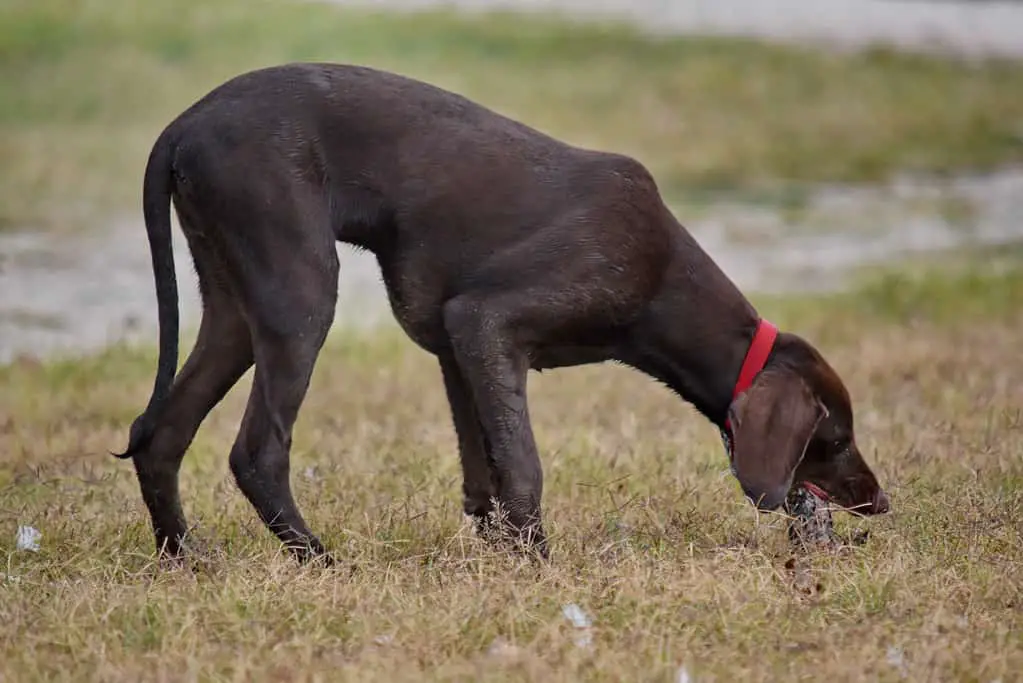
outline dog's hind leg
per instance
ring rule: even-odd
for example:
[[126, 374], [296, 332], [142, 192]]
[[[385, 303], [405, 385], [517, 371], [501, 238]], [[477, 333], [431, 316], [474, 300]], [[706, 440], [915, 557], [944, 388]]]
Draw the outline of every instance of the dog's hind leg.
[[[274, 258], [261, 259], [262, 268], [236, 269], [248, 275], [242, 278], [246, 312], [253, 333], [255, 364], [254, 380], [239, 434], [230, 454], [230, 465], [238, 486], [255, 509], [263, 522], [301, 562], [320, 556], [328, 565], [331, 561], [320, 541], [309, 529], [294, 500], [290, 483], [290, 455], [293, 427], [307, 392], [316, 361], [334, 318], [338, 281], [338, 261], [332, 238], [326, 231], [318, 232], [306, 222], [304, 239], [293, 241], [291, 247], [273, 248], [270, 243], [257, 246], [250, 242], [258, 259], [260, 249], [273, 249]], [[265, 223], [247, 234], [264, 235], [275, 226]]]
[[150, 514], [158, 552], [171, 556], [179, 556], [187, 528], [180, 501], [178, 479], [181, 462], [202, 421], [252, 365], [253, 360], [250, 333], [241, 313], [228, 294], [212, 280], [211, 264], [206, 254], [198, 253], [196, 260], [204, 306], [199, 331], [195, 345], [173, 384], [166, 408], [161, 413], [149, 444], [132, 458], [144, 501]]
[[256, 366], [253, 385], [239, 434], [230, 454], [230, 465], [239, 486], [266, 526], [302, 561], [326, 552], [318, 538], [310, 531], [294, 500], [290, 484], [290, 453], [293, 426], [307, 391], [316, 359], [324, 341], [333, 316], [333, 300], [301, 309], [307, 311], [309, 324], [289, 335], [279, 335], [265, 328], [257, 329], [255, 346]]
[[492, 501], [496, 493], [485, 434], [482, 429], [469, 386], [465, 382], [455, 358], [447, 354], [442, 354], [439, 359], [445, 388], [458, 440], [459, 454], [463, 475], [463, 507], [465, 514], [473, 518], [477, 531], [484, 532], [488, 525], [488, 517], [493, 507]]

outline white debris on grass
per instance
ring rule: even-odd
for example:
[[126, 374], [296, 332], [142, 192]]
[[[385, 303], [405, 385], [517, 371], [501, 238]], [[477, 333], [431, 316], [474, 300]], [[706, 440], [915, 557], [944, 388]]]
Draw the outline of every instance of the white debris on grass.
[[511, 658], [516, 657], [521, 654], [521, 649], [515, 645], [508, 642], [500, 636], [497, 636], [488, 648], [487, 654], [492, 657], [504, 657]]
[[681, 665], [678, 669], [676, 679], [676, 683], [693, 683], [693, 679], [685, 665]]
[[563, 606], [562, 611], [563, 616], [569, 621], [578, 632], [575, 641], [576, 645], [581, 648], [589, 648], [592, 644], [592, 634], [590, 630], [592, 623], [590, 618], [579, 606], [574, 603], [570, 603]]
[[40, 548], [39, 542], [43, 534], [33, 527], [23, 525], [18, 527], [16, 543], [16, 549], [34, 552], [38, 552]]
[[890, 646], [886, 652], [886, 659], [887, 663], [898, 670], [901, 677], [905, 678], [908, 674], [907, 667], [902, 649], [896, 646]]

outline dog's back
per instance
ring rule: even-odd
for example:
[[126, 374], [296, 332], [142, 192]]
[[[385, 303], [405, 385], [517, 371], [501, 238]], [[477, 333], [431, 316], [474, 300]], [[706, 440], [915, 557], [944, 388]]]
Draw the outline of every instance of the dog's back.
[[[576, 148], [454, 93], [414, 79], [365, 67], [337, 64], [295, 63], [252, 71], [224, 83], [191, 106], [170, 127], [177, 149], [172, 163], [179, 177], [245, 177], [251, 182], [260, 173], [297, 175], [327, 189], [335, 238], [381, 253], [399, 230], [421, 233], [434, 227], [449, 236], [486, 228], [490, 247], [502, 246], [557, 214], [599, 196], [611, 195], [623, 180], [654, 184], [644, 167], [626, 156]], [[269, 197], [276, 194], [274, 187], [265, 187]]]

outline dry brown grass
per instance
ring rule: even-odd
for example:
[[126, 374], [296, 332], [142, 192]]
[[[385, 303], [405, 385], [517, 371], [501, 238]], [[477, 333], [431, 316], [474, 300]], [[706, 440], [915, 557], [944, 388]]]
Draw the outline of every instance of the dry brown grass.
[[[293, 478], [300, 504], [329, 547], [356, 567], [354, 573], [299, 568], [282, 555], [231, 481], [225, 458], [240, 416], [248, 379], [209, 418], [186, 461], [183, 484], [187, 513], [213, 548], [198, 570], [157, 571], [152, 564], [150, 531], [130, 465], [104, 454], [123, 445], [128, 424], [148, 394], [154, 365], [151, 352], [116, 349], [98, 358], [43, 365], [20, 363], [0, 370], [0, 548], [7, 565], [0, 586], [0, 680], [206, 681], [467, 680], [671, 680], [683, 662], [697, 681], [862, 680], [1020, 681], [1023, 567], [1023, 322], [1018, 305], [1023, 276], [979, 291], [1001, 292], [998, 306], [959, 301], [956, 315], [890, 321], [878, 293], [822, 302], [762, 302], [765, 314], [818, 340], [847, 381], [856, 403], [860, 441], [893, 498], [894, 514], [873, 520], [835, 518], [843, 538], [869, 529], [867, 545], [790, 561], [782, 518], [756, 517], [731, 478], [715, 430], [669, 392], [632, 371], [608, 365], [531, 376], [531, 406], [546, 472], [545, 508], [556, 557], [541, 570], [480, 544], [462, 522], [454, 438], [435, 362], [399, 336], [337, 337], [322, 359], [295, 436]], [[560, 608], [573, 601], [594, 618], [593, 649], [579, 648]], [[18, 524], [32, 524], [44, 534], [38, 555], [12, 548]]]

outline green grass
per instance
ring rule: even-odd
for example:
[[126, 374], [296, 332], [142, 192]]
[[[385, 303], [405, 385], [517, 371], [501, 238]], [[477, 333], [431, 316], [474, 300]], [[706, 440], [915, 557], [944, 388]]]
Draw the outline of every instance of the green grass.
[[341, 9], [316, 3], [227, 0], [161, 3], [138, 0], [15, 0], [6, 3], [0, 30], [0, 156], [4, 164], [0, 195], [0, 227], [78, 226], [137, 205], [141, 174], [149, 146], [163, 125], [217, 83], [246, 69], [294, 60], [355, 62], [394, 70], [453, 89], [575, 144], [630, 153], [649, 165], [668, 195], [738, 189], [752, 196], [785, 191], [785, 184], [824, 181], [875, 181], [898, 169], [943, 172], [966, 167], [988, 167], [1023, 159], [1023, 66], [1007, 62], [964, 63], [877, 50], [856, 54], [834, 54], [727, 39], [653, 39], [611, 24], [578, 26], [550, 20], [499, 15], [463, 18], [444, 13], [404, 16]]
[[[599, 680], [670, 681], [683, 662], [698, 681], [1017, 680], [1023, 665], [1023, 354], [1023, 261], [1007, 254], [998, 269], [958, 263], [952, 275], [921, 267], [895, 288], [889, 276], [872, 276], [855, 291], [815, 298], [757, 298], [762, 313], [815, 341], [845, 379], [854, 399], [859, 443], [893, 499], [893, 514], [868, 521], [836, 516], [842, 537], [869, 529], [869, 542], [841, 553], [792, 558], [781, 518], [755, 515], [742, 498], [712, 427], [658, 384], [624, 368], [604, 364], [530, 375], [531, 411], [545, 469], [544, 504], [555, 556], [552, 566], [537, 571], [478, 542], [462, 525], [455, 440], [436, 362], [397, 333], [336, 334], [322, 356], [295, 433], [292, 476], [299, 505], [331, 550], [357, 567], [355, 574], [299, 569], [283, 556], [232, 483], [226, 460], [247, 392], [247, 377], [209, 417], [184, 463], [185, 510], [211, 548], [197, 572], [153, 568], [149, 524], [129, 465], [105, 454], [124, 445], [128, 424], [147, 399], [156, 362], [151, 348], [118, 348], [87, 358], [0, 367], [0, 572], [0, 609], [0, 680], [130, 681]], [[595, 620], [593, 651], [578, 649], [560, 608], [577, 602]], [[18, 524], [32, 524], [44, 533], [38, 555], [12, 549]], [[906, 679], [890, 661], [892, 647], [902, 652]]]
[[839, 343], [841, 339], [856, 335], [859, 327], [865, 322], [905, 327], [908, 334], [914, 334], [913, 326], [923, 323], [936, 323], [966, 326], [1008, 321], [1023, 312], [1023, 242], [987, 247], [941, 251], [903, 261], [898, 264], [864, 269], [851, 273], [850, 289], [824, 295], [801, 295], [759, 296], [762, 306], [775, 307], [783, 317], [779, 322], [813, 326], [822, 341]]

